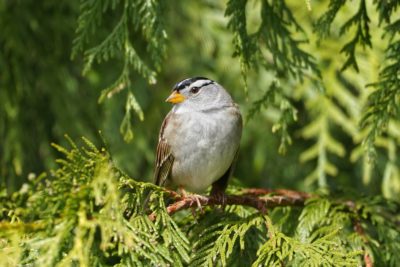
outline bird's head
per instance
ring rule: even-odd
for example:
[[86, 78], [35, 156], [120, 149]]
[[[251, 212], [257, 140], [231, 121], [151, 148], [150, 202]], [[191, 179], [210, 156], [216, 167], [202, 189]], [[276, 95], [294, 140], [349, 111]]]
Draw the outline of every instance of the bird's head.
[[189, 108], [193, 110], [205, 110], [214, 108], [218, 108], [232, 103], [232, 98], [226, 91], [223, 87], [214, 81], [204, 77], [195, 77], [186, 79], [178, 83], [174, 86], [172, 94], [166, 99], [166, 102], [172, 103], [185, 109]]

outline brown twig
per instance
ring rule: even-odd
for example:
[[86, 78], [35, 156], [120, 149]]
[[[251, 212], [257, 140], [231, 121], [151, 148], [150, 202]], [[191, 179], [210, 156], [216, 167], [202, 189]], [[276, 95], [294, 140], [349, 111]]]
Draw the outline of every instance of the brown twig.
[[[312, 196], [306, 193], [287, 190], [250, 189], [242, 190], [243, 195], [226, 195], [224, 199], [221, 199], [208, 196], [198, 195], [189, 195], [185, 197], [182, 197], [177, 201], [171, 204], [167, 208], [167, 213], [171, 215], [181, 210], [196, 207], [202, 208], [200, 207], [219, 205], [225, 206], [226, 205], [240, 205], [252, 207], [258, 209], [260, 212], [265, 213], [267, 209], [279, 206], [303, 206], [306, 199], [310, 198]], [[157, 214], [153, 213], [149, 215], [150, 220], [155, 220]], [[276, 194], [272, 196], [264, 196], [267, 194], [272, 194]]]
[[[368, 240], [363, 228], [360, 221], [358, 219], [354, 219], [353, 222], [354, 229], [357, 234], [361, 237], [363, 243], [366, 245], [368, 244]], [[367, 250], [364, 250], [364, 258], [365, 266], [368, 267], [373, 267], [373, 262]]]
[[296, 191], [285, 189], [274, 189], [254, 188], [246, 188], [241, 191], [242, 194], [247, 195], [268, 195], [268, 194], [285, 196], [289, 197], [298, 198], [309, 198], [313, 196], [309, 193]]
[[[366, 245], [369, 243], [368, 239], [362, 226], [361, 222], [358, 217], [354, 217], [352, 221], [354, 231], [359, 235], [363, 243]], [[373, 267], [373, 262], [371, 257], [366, 249], [364, 249], [364, 262], [366, 267]], [[357, 204], [350, 200], [344, 202], [345, 204], [349, 209], [349, 210], [355, 214], [357, 214], [356, 205]]]

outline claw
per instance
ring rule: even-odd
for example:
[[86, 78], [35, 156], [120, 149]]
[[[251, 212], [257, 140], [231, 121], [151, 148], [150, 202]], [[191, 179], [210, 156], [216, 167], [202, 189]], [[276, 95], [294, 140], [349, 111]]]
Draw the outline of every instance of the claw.
[[191, 204], [195, 203], [197, 204], [197, 208], [199, 209], [201, 213], [205, 213], [204, 212], [203, 208], [201, 204], [201, 200], [204, 200], [204, 196], [196, 194], [191, 194], [186, 197], [188, 198], [191, 200]]
[[[182, 199], [189, 199], [191, 202], [191, 207], [193, 203], [196, 203], [198, 208], [203, 215], [204, 211], [201, 204], [200, 200], [204, 199], [204, 197], [200, 195], [196, 194], [191, 194], [186, 192], [184, 188], [181, 186], [180, 185], [179, 190], [181, 193]], [[192, 213], [195, 218], [195, 208], [192, 208]]]

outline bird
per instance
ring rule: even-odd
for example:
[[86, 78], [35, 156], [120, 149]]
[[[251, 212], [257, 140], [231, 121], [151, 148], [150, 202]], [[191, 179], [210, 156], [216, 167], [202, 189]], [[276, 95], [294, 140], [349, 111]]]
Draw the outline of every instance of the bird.
[[237, 159], [242, 131], [242, 117], [238, 106], [233, 100], [230, 94], [218, 83], [205, 77], [194, 77], [185, 79], [175, 84], [170, 95], [165, 101], [173, 104], [172, 110], [166, 115], [160, 129], [155, 162], [154, 183], [159, 186], [178, 186], [186, 195], [186, 190], [193, 193], [202, 193], [211, 185], [210, 197], [211, 196], [223, 201], [226, 197], [225, 192], [229, 179], [232, 175]]

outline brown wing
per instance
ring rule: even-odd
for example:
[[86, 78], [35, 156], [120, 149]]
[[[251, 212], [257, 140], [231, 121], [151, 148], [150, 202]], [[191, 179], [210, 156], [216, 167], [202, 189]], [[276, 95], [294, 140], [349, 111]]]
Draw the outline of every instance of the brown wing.
[[174, 158], [171, 152], [170, 146], [164, 138], [163, 135], [166, 124], [170, 117], [170, 112], [164, 120], [160, 130], [159, 141], [157, 147], [155, 167], [154, 182], [157, 185], [162, 186], [165, 182], [170, 174]]

